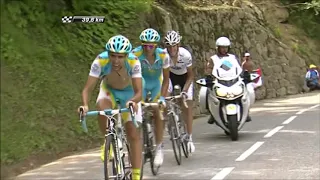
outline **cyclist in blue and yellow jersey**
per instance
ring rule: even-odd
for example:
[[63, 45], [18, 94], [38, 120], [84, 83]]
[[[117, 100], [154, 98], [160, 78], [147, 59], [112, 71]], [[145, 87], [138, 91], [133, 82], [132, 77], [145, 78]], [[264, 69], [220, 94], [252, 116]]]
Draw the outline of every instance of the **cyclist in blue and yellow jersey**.
[[[144, 99], [147, 93], [151, 91], [151, 98], [153, 102], [159, 101], [164, 104], [165, 104], [164, 98], [167, 94], [169, 83], [169, 68], [170, 64], [168, 55], [163, 49], [157, 48], [157, 44], [160, 40], [160, 36], [158, 32], [151, 28], [143, 30], [139, 37], [141, 41], [142, 45], [134, 49], [133, 52], [139, 59], [142, 67], [142, 75], [145, 81], [145, 85], [143, 95]], [[157, 147], [154, 162], [155, 165], [158, 166], [162, 165], [163, 161], [163, 157], [162, 144], [163, 138], [164, 124], [160, 116], [159, 109], [154, 108], [155, 126], [155, 135]]]
[[[136, 121], [141, 123], [142, 119], [141, 112], [141, 104], [139, 103], [142, 99], [143, 87], [142, 83], [141, 64], [137, 57], [132, 52], [132, 46], [129, 40], [125, 37], [121, 35], [111, 37], [106, 45], [106, 51], [99, 54], [92, 63], [90, 72], [85, 86], [82, 92], [83, 107], [85, 114], [89, 110], [88, 106], [89, 100], [89, 96], [100, 79], [101, 79], [100, 90], [97, 100], [97, 106], [98, 110], [103, 110], [112, 108], [116, 108], [116, 104], [115, 99], [119, 99], [122, 108], [126, 106], [130, 103], [133, 103], [136, 114]], [[133, 180], [140, 180], [140, 171], [142, 159], [142, 146], [139, 129], [136, 128], [132, 122], [129, 113], [123, 113], [124, 126], [130, 146], [131, 152], [131, 159], [133, 171], [133, 175], [132, 176]], [[107, 118], [104, 116], [99, 116], [99, 126], [103, 135], [105, 135]], [[103, 144], [101, 157], [104, 161], [104, 146]]]

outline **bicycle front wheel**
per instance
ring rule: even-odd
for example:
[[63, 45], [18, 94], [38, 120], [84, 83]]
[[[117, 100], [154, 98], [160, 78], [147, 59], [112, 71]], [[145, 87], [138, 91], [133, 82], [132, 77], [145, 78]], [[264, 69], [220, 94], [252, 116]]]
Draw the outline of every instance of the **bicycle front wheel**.
[[118, 178], [118, 174], [122, 174], [120, 172], [120, 161], [119, 163], [116, 159], [116, 148], [114, 139], [113, 135], [110, 135], [105, 138], [104, 158], [104, 179], [107, 180], [111, 179], [115, 180], [119, 180], [121, 178]]
[[[186, 125], [184, 119], [183, 120], [181, 113], [179, 116], [179, 127], [181, 135], [181, 137], [185, 137], [183, 136], [186, 135]], [[187, 145], [187, 141], [186, 140], [182, 138], [181, 140], [181, 144], [183, 152], [185, 157], [187, 158], [189, 157], [189, 153]]]
[[172, 114], [170, 114], [168, 120], [168, 128], [170, 136], [170, 140], [171, 140], [174, 153], [176, 161], [178, 165], [181, 165], [181, 140], [180, 138], [178, 125], [174, 118]]

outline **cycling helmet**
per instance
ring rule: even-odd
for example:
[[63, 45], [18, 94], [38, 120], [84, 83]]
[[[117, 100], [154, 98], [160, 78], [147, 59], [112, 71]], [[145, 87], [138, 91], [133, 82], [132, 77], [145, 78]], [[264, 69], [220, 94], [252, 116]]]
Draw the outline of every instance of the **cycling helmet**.
[[147, 28], [149, 29], [144, 29], [146, 30], [142, 31], [139, 37], [140, 40], [146, 42], [158, 42], [160, 41], [160, 37], [159, 33], [155, 30], [151, 28]]
[[176, 45], [176, 44], [180, 43], [181, 37], [178, 32], [171, 30], [173, 31], [168, 31], [165, 38], [165, 44], [172, 46]]
[[230, 40], [226, 37], [221, 37], [216, 40], [216, 44], [217, 48], [219, 46], [229, 47], [231, 44]]
[[131, 52], [132, 48], [132, 46], [129, 40], [125, 37], [121, 35], [118, 35], [111, 37], [108, 41], [106, 45], [106, 50], [111, 52], [120, 53], [127, 53]]

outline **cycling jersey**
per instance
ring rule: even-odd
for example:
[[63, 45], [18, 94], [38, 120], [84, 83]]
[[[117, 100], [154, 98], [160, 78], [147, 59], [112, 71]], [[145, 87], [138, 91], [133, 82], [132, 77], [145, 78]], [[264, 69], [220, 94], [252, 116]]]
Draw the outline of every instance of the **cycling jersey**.
[[145, 81], [144, 91], [143, 96], [144, 99], [149, 91], [150, 93], [151, 91], [151, 98], [153, 102], [154, 102], [159, 99], [159, 98], [161, 94], [162, 78], [163, 74], [162, 75], [163, 69], [164, 69], [170, 68], [170, 64], [168, 54], [164, 50], [160, 48], [156, 48], [155, 51], [155, 62], [151, 65], [143, 53], [143, 49], [141, 45], [132, 51], [134, 55], [136, 55], [140, 61], [142, 69], [142, 75]]
[[[171, 72], [177, 75], [182, 75], [186, 73], [187, 73], [187, 68], [191, 66], [192, 66], [192, 57], [190, 52], [186, 49], [182, 47], [179, 47], [178, 53], [178, 57], [176, 65], [170, 58], [170, 72]], [[167, 49], [164, 50], [167, 52]]]
[[[112, 103], [112, 108], [116, 108], [116, 99], [120, 100], [120, 105], [122, 108], [125, 107], [127, 101], [129, 101], [134, 95], [134, 91], [132, 85], [131, 78], [142, 78], [140, 61], [138, 59], [134, 54], [130, 53], [129, 52], [128, 57], [125, 61], [123, 69], [119, 71], [120, 75], [111, 71], [112, 67], [109, 57], [108, 52], [104, 52], [99, 54], [93, 62], [91, 68], [89, 75], [90, 76], [102, 79], [100, 86], [99, 94], [97, 99], [97, 103], [102, 99], [109, 99]], [[129, 113], [123, 113], [123, 120], [130, 120]], [[114, 85], [125, 85], [121, 88], [114, 88]], [[137, 116], [141, 115], [141, 108], [139, 108]], [[138, 121], [142, 120], [139, 117], [137, 120]]]
[[[179, 85], [182, 89], [183, 88], [187, 80], [187, 68], [192, 66], [192, 57], [190, 52], [186, 49], [182, 47], [179, 47], [177, 60], [176, 65], [173, 60], [170, 59], [170, 79], [169, 90], [167, 90], [171, 93], [175, 85]], [[188, 98], [188, 100], [192, 100], [193, 94], [193, 83], [191, 83], [187, 92]], [[167, 49], [164, 50], [167, 52]]]

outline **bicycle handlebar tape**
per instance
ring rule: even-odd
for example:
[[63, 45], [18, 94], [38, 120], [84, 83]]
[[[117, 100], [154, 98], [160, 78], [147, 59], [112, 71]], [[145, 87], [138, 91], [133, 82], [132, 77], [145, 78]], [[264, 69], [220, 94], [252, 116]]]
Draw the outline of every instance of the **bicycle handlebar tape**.
[[134, 124], [137, 129], [139, 126], [136, 121], [135, 117], [134, 108], [133, 110], [133, 105], [131, 102], [129, 105], [129, 108], [131, 116], [132, 121]]
[[82, 107], [81, 106], [79, 110], [80, 112], [80, 121], [82, 125], [82, 127], [85, 133], [88, 133], [87, 125], [86, 124], [86, 120], [84, 116], [83, 117], [84, 108]]
[[84, 119], [80, 122], [82, 123], [82, 127], [85, 133], [88, 133], [88, 131], [86, 123], [86, 119]]

